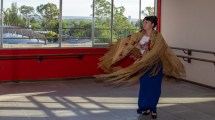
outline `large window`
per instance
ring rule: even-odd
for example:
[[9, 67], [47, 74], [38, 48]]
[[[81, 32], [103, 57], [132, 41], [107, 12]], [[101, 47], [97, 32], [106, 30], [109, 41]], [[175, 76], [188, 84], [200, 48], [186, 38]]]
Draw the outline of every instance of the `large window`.
[[150, 15], [154, 15], [154, 0], [3, 0], [3, 9], [1, 9], [1, 19], [0, 40], [2, 48], [23, 48], [62, 47], [93, 47], [99, 45], [106, 45], [111, 42], [115, 42], [120, 39], [124, 37], [141, 29], [142, 25], [142, 20], [145, 16]]
[[59, 10], [59, 1], [57, 0], [38, 0], [34, 1], [30, 0], [26, 1], [27, 0], [4, 0], [3, 9], [3, 48], [9, 48], [38, 47], [57, 47], [59, 42], [58, 32]]

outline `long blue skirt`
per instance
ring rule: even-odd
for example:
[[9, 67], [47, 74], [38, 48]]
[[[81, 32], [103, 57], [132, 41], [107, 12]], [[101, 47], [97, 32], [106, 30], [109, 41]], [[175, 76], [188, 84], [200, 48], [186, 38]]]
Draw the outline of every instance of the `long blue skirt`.
[[163, 75], [163, 67], [161, 62], [160, 64], [161, 70], [159, 72], [156, 76], [152, 77], [151, 78], [150, 74], [153, 69], [153, 67], [142, 77], [140, 79], [139, 98], [138, 96], [138, 106], [137, 113], [140, 114], [144, 111], [148, 109], [152, 110], [153, 112], [157, 112], [156, 108], [161, 94], [161, 87]]

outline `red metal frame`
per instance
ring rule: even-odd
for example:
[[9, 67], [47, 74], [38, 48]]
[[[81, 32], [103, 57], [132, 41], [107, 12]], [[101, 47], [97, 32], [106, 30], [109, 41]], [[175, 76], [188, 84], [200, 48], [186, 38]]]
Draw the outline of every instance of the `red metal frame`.
[[161, 29], [161, 0], [157, 0], [157, 12], [158, 16], [157, 14], [158, 20], [158, 28], [157, 28], [160, 33]]

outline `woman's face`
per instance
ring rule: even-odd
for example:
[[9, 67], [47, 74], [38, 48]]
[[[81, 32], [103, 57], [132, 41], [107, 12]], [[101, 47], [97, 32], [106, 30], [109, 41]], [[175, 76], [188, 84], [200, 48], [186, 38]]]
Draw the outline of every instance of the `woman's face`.
[[151, 22], [151, 21], [144, 20], [143, 23], [143, 29], [145, 30], [149, 30], [153, 29], [154, 24], [152, 23]]

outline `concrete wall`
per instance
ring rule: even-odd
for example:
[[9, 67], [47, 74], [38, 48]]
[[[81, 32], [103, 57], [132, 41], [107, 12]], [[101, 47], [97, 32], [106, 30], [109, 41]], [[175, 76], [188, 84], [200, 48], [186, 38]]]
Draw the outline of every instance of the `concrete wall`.
[[[215, 9], [214, 4], [215, 6], [215, 0], [162, 0], [161, 11], [161, 32], [169, 45], [169, 46], [187, 48], [202, 50], [215, 51], [215, 17], [214, 13]], [[215, 65], [209, 63], [192, 60], [192, 63], [183, 62], [186, 67], [187, 75], [185, 79], [210, 86], [215, 87]], [[215, 60], [215, 55], [211, 54], [193, 53], [192, 57], [195, 57]], [[176, 50], [174, 51], [178, 54], [186, 55], [184, 53]]]

